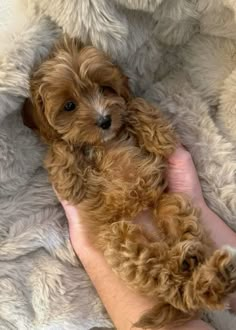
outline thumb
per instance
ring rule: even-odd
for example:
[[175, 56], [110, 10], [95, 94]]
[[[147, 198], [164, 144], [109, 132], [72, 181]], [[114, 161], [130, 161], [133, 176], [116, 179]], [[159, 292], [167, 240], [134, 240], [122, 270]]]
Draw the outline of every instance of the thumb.
[[62, 201], [61, 203], [64, 209], [68, 220], [70, 239], [73, 247], [78, 256], [82, 250], [85, 249], [86, 246], [90, 246], [90, 239], [86, 228], [82, 222], [81, 221], [78, 209], [74, 206], [65, 201]]
[[77, 208], [75, 206], [71, 205], [67, 202], [66, 201], [62, 201], [61, 203], [63, 207], [67, 217], [70, 229], [74, 231], [79, 230], [80, 222], [80, 220]]
[[76, 226], [79, 226], [79, 217], [78, 212], [75, 206], [71, 205], [68, 201], [64, 200], [61, 199], [54, 186], [53, 185], [53, 189], [58, 199], [63, 207], [64, 210], [68, 221], [69, 227], [69, 229], [74, 228], [74, 226], [76, 230]]

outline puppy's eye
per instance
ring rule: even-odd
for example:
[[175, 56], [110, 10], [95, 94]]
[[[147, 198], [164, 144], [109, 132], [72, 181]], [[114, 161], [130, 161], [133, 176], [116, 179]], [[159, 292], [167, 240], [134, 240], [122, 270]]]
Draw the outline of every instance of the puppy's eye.
[[190, 267], [190, 265], [185, 259], [182, 264], [182, 271], [185, 271], [183, 272], [189, 271]]
[[71, 112], [69, 111], [74, 111], [76, 108], [76, 103], [73, 101], [69, 101], [65, 103], [64, 106], [64, 111]]
[[116, 92], [112, 87], [108, 86], [100, 86], [100, 93], [105, 94], [109, 94], [107, 93], [112, 94], [110, 93], [115, 94]]

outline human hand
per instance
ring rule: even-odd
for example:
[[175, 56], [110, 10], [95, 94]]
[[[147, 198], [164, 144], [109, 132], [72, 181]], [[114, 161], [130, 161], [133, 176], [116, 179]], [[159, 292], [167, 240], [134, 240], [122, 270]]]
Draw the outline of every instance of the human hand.
[[91, 249], [95, 249], [92, 244], [92, 240], [90, 237], [86, 227], [81, 221], [80, 217], [79, 208], [70, 204], [66, 201], [61, 201], [61, 203], [63, 207], [68, 221], [69, 229], [69, 234], [71, 243], [76, 254], [80, 257], [80, 253], [81, 254], [87, 251], [84, 250]]
[[167, 173], [168, 183], [168, 188], [169, 192], [173, 192], [182, 193], [186, 194], [192, 201], [195, 206], [202, 208], [206, 206], [201, 187], [196, 169], [191, 156], [189, 152], [180, 145], [173, 154], [169, 157], [168, 162], [168, 169]]
[[216, 247], [220, 248], [225, 245], [236, 246], [236, 234], [224, 223], [222, 219], [211, 210], [207, 205], [204, 199], [197, 172], [195, 167], [191, 156], [189, 152], [182, 147], [178, 147], [169, 159], [168, 173], [167, 173], [169, 185], [168, 188], [170, 192], [176, 192], [185, 193], [192, 201], [195, 206], [201, 208], [201, 219], [204, 226], [206, 230], [210, 233], [211, 237], [215, 243]]
[[[153, 307], [153, 303], [151, 299], [146, 298], [139, 294], [132, 291], [114, 274], [109, 266], [106, 262], [102, 254], [94, 249], [92, 245], [85, 227], [81, 224], [80, 219], [79, 210], [65, 202], [61, 202], [64, 208], [68, 219], [71, 241], [74, 249], [84, 266], [102, 301], [116, 328], [124, 330], [138, 329], [132, 325], [148, 310]], [[213, 330], [212, 328], [200, 320], [193, 320], [180, 327], [166, 327], [159, 330]], [[148, 220], [149, 216], [148, 213], [143, 213], [142, 217]]]

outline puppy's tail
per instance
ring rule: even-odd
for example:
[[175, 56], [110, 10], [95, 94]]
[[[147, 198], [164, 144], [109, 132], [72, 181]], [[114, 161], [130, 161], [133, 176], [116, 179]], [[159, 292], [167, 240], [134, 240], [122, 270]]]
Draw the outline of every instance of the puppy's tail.
[[138, 328], [145, 329], [158, 329], [168, 325], [174, 326], [178, 326], [183, 324], [193, 318], [195, 315], [186, 314], [167, 303], [163, 303], [159, 302], [161, 303], [156, 304], [153, 308], [144, 314], [140, 319], [134, 326]]

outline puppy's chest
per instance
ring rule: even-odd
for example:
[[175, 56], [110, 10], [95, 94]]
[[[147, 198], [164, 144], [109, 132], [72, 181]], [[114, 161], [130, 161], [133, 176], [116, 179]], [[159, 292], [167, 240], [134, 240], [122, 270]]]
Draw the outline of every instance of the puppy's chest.
[[133, 136], [128, 138], [120, 141], [112, 141], [103, 146], [94, 147], [87, 150], [86, 152], [86, 156], [93, 169], [104, 183], [111, 185], [115, 188], [116, 184], [118, 185], [129, 186], [132, 190], [135, 185], [140, 185], [140, 181], [144, 182], [150, 179], [151, 177], [156, 175], [158, 160], [151, 156], [138, 146]]

